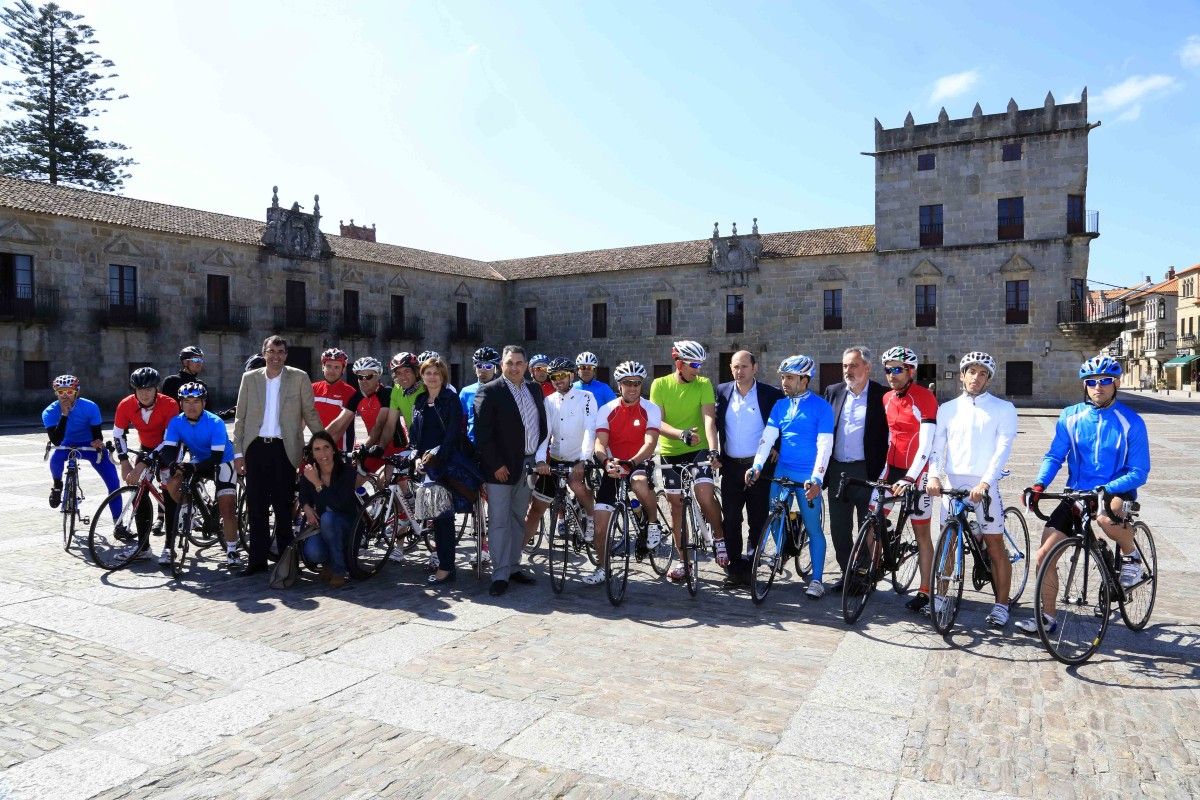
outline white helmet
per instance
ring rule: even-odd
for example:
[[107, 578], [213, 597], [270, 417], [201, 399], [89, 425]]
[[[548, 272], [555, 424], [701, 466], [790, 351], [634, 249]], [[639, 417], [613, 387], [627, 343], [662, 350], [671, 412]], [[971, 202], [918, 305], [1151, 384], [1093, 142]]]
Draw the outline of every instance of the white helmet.
[[645, 367], [640, 362], [632, 361], [626, 361], [620, 363], [615, 369], [613, 375], [615, 381], [619, 383], [621, 380], [632, 377], [640, 378], [644, 381], [647, 377], [647, 372]]
[[352, 366], [352, 372], [356, 373], [366, 371], [372, 371], [378, 373], [383, 373], [382, 365], [379, 360], [371, 356], [365, 356], [356, 360]]
[[599, 366], [599, 359], [593, 352], [587, 351], [577, 354], [575, 361], [576, 366], [586, 366], [595, 367]]
[[996, 363], [993, 357], [986, 352], [978, 351], [972, 351], [963, 356], [960, 362], [960, 372], [965, 371], [967, 367], [973, 364], [978, 364], [984, 367], [989, 372], [989, 378], [994, 377], [996, 369]]
[[815, 366], [814, 360], [809, 357], [804, 355], [794, 355], [786, 358], [781, 362], [778, 370], [779, 374], [790, 374], [812, 378]]
[[919, 361], [918, 356], [913, 350], [903, 346], [896, 346], [886, 351], [881, 357], [881, 363], [885, 365], [890, 361], [900, 361], [905, 365], [915, 369], [918, 365]]
[[707, 353], [704, 347], [698, 342], [691, 340], [682, 340], [673, 343], [672, 352], [673, 359], [688, 362], [706, 361], [707, 357]]

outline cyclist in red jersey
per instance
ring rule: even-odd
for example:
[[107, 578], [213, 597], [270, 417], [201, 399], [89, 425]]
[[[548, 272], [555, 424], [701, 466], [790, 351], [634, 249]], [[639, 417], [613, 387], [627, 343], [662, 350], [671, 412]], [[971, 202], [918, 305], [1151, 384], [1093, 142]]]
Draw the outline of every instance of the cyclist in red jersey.
[[[351, 415], [356, 413], [361, 417], [368, 432], [367, 447], [379, 444], [383, 438], [387, 414], [380, 413], [389, 407], [391, 395], [391, 387], [381, 386], [381, 378], [383, 369], [380, 361], [371, 356], [365, 356], [356, 360], [352, 366], [352, 371], [358, 379], [358, 388], [354, 397], [348, 402], [346, 407]], [[371, 473], [376, 471], [384, 464], [381, 459], [372, 457], [364, 460], [364, 468]], [[390, 440], [385, 447], [385, 455], [393, 454], [402, 449]], [[401, 430], [407, 432], [401, 421], [400, 426]]]
[[549, 368], [551, 357], [544, 354], [535, 354], [528, 362], [529, 378], [537, 383], [542, 390], [544, 397], [548, 397], [555, 392], [553, 383], [550, 379]]
[[321, 353], [321, 364], [325, 379], [312, 383], [315, 407], [321, 421], [343, 452], [352, 449], [354, 442], [354, 431], [353, 424], [358, 392], [343, 379], [349, 356], [342, 349], [330, 348]]
[[[132, 486], [140, 480], [142, 470], [135, 468], [153, 451], [161, 446], [168, 423], [181, 412], [176, 400], [160, 392], [160, 373], [151, 367], [143, 367], [134, 371], [129, 378], [133, 393], [120, 401], [115, 410], [112, 435], [118, 458], [121, 480]], [[145, 541], [151, 525], [152, 505], [144, 502], [137, 510], [138, 542]], [[139, 450], [135, 454], [136, 461], [131, 465], [129, 446], [125, 438], [130, 427], [137, 431]], [[173, 519], [175, 504], [167, 492], [163, 493], [167, 521]], [[152, 555], [148, 548], [138, 555], [149, 559]], [[161, 534], [163, 521], [159, 519], [155, 532]], [[134, 532], [127, 532], [132, 539]]]
[[934, 394], [914, 381], [919, 357], [908, 347], [896, 346], [884, 353], [881, 359], [891, 391], [885, 393], [883, 400], [889, 431], [889, 445], [884, 472], [880, 477], [891, 483], [893, 495], [908, 491], [922, 492], [916, 510], [909, 518], [918, 544], [918, 561], [921, 583], [918, 593], [905, 605], [910, 611], [920, 612], [928, 605], [930, 576], [933, 557], [933, 546], [930, 533], [931, 501], [924, 492], [928, 460], [935, 434], [938, 403]]

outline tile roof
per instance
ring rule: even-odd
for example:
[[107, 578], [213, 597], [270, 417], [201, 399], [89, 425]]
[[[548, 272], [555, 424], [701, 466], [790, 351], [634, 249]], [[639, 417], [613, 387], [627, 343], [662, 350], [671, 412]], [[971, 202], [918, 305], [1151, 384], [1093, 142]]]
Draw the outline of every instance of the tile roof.
[[1156, 284], [1155, 284], [1127, 298], [1129, 300], [1143, 299], [1154, 294], [1176, 294], [1178, 287], [1178, 278], [1172, 278]]

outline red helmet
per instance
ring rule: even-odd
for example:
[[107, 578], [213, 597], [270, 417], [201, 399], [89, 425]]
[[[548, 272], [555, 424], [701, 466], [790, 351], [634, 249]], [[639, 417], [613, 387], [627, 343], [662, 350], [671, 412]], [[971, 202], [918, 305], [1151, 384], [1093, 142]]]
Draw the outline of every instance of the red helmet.
[[405, 351], [394, 354], [390, 362], [390, 369], [393, 370], [403, 367], [407, 367], [414, 370], [418, 370], [419, 364], [417, 357], [410, 352]]
[[328, 362], [341, 362], [344, 366], [348, 361], [348, 356], [346, 352], [338, 348], [331, 348], [324, 351], [321, 356], [321, 364], [323, 365]]

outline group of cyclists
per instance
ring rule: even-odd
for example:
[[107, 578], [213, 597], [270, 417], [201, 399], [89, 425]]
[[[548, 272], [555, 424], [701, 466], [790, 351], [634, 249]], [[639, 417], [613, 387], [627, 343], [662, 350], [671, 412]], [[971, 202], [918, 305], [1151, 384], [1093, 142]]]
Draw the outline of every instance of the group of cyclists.
[[[596, 550], [598, 567], [581, 580], [591, 586], [606, 582], [603, 549], [621, 478], [646, 512], [645, 538], [638, 549], [654, 550], [670, 535], [678, 553], [683, 551], [684, 474], [711, 534], [713, 560], [736, 586], [753, 556], [760, 532], [751, 530], [746, 550], [730, 560], [714, 478], [723, 467], [714, 384], [702, 374], [709, 356], [699, 341], [683, 340], [672, 344], [672, 371], [651, 381], [645, 365], [624, 360], [613, 369], [613, 387], [597, 379], [598, 356], [584, 351], [572, 359], [537, 354], [528, 359], [528, 378], [543, 390], [548, 434], [537, 446], [525, 533], [532, 539], [555, 493], [552, 466], [570, 466], [570, 488], [587, 518], [585, 537]], [[150, 467], [165, 487], [166, 535], [172, 534], [184, 476], [213, 480], [230, 568], [239, 565], [235, 454], [222, 416], [207, 409], [211, 397], [202, 376], [205, 354], [193, 345], [180, 352], [180, 371], [164, 379], [154, 367], [141, 367], [130, 375], [131, 392], [115, 408], [112, 438], [119, 474], [104, 445], [100, 406], [82, 396], [80, 380], [71, 374], [56, 377], [52, 386], [57, 398], [41, 415], [52, 446], [50, 507], [59, 507], [66, 450], [81, 451], [112, 493], [122, 483], [135, 484]], [[1016, 407], [988, 391], [997, 363], [987, 352], [971, 351], [959, 363], [961, 394], [942, 404], [916, 380], [918, 355], [906, 346], [888, 348], [880, 360], [889, 386], [883, 399], [888, 431], [888, 458], [882, 475], [894, 495], [910, 493], [911, 520], [919, 550], [920, 588], [907, 608], [928, 614], [934, 574], [930, 503], [949, 489], [968, 489], [970, 504], [1003, 508], [999, 486], [1017, 431]], [[1150, 457], [1144, 421], [1116, 398], [1122, 366], [1103, 354], [1085, 361], [1077, 371], [1084, 399], [1063, 410], [1033, 486], [1023, 493], [1027, 504], [1035, 504], [1065, 464], [1067, 489], [1103, 491], [1097, 522], [1121, 551], [1120, 583], [1133, 586], [1143, 575], [1123, 509], [1149, 477]], [[769, 475], [804, 485], [798, 508], [808, 535], [813, 575], [804, 592], [813, 601], [826, 594], [823, 502], [843, 502], [826, 483], [840, 411], [812, 389], [816, 362], [804, 354], [784, 357], [777, 370], [783, 396], [769, 410], [752, 460], [726, 459], [725, 470], [743, 462], [746, 487]], [[363, 473], [381, 469], [385, 457], [405, 450], [416, 404], [425, 390], [423, 367], [442, 358], [435, 352], [396, 353], [387, 366], [394, 383], [383, 386], [384, 364], [369, 354], [351, 362], [345, 351], [334, 347], [321, 353], [322, 377], [312, 384], [315, 409], [331, 440], [344, 455], [356, 448], [355, 419], [360, 417], [369, 436], [359, 453]], [[980, 535], [993, 562], [995, 602], [985, 623], [1001, 629], [1009, 622], [1009, 572], [1002, 539], [1003, 514], [977, 515]], [[476, 381], [460, 390], [444, 387], [461, 401], [464, 438], [476, 440], [476, 396], [482, 386], [498, 378], [502, 354], [490, 346], [472, 353]], [[1051, 515], [1042, 537], [1038, 563], [1065, 537], [1080, 534], [1078, 512], [1065, 500]], [[658, 520], [655, 474], [659, 471], [671, 519]], [[145, 536], [130, 540], [139, 557], [154, 559]], [[685, 580], [685, 563], [680, 557], [666, 576], [671, 581]], [[169, 537], [157, 560], [167, 565], [172, 557]], [[265, 367], [261, 355], [246, 362], [246, 371]], [[1019, 629], [1036, 633], [1036, 620], [1021, 620]], [[1054, 596], [1043, 597], [1043, 610], [1052, 615]], [[137, 431], [137, 450], [127, 440], [129, 429]], [[783, 491], [773, 482], [770, 503]], [[121, 510], [114, 502], [109, 509], [115, 520]]]

